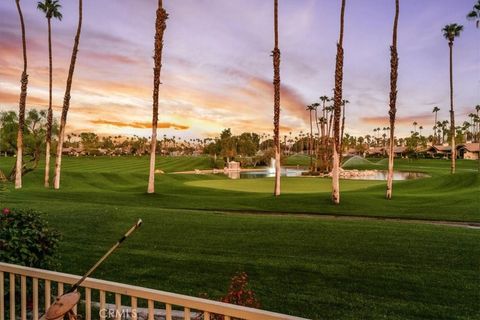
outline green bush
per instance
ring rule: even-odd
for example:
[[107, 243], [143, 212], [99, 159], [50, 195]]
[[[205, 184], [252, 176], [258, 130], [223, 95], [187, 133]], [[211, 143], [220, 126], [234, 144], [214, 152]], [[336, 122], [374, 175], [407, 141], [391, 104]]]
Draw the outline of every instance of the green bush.
[[56, 265], [56, 252], [61, 238], [60, 233], [50, 227], [47, 222], [43, 219], [40, 213], [33, 210], [12, 210], [5, 208], [0, 214], [0, 261], [3, 262], [32, 267], [47, 269], [53, 269]]

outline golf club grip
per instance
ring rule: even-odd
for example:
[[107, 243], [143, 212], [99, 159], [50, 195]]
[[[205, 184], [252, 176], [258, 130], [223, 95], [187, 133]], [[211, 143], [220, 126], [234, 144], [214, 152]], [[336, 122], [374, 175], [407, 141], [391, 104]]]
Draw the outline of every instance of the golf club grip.
[[85, 279], [95, 271], [102, 262], [106, 260], [120, 245], [123, 241], [127, 238], [137, 229], [142, 225], [143, 221], [139, 219], [136, 224], [129, 229], [119, 240], [92, 266], [82, 277], [82, 278], [69, 289], [67, 293], [70, 293], [75, 291]]

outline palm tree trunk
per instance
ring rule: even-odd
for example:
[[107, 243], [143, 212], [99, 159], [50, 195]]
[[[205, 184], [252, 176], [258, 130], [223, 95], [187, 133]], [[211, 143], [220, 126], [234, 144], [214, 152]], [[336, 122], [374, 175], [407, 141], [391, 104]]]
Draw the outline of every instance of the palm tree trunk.
[[155, 168], [156, 152], [157, 131], [158, 115], [158, 103], [160, 78], [162, 63], [161, 64], [163, 45], [163, 37], [166, 26], [166, 22], [168, 15], [163, 7], [162, 0], [159, 0], [156, 15], [156, 24], [154, 60], [154, 78], [153, 101], [152, 131], [150, 154], [150, 159], [149, 176], [147, 193], [154, 193]]
[[21, 78], [21, 90], [19, 102], [19, 118], [17, 136], [17, 155], [16, 159], [15, 182], [15, 188], [17, 189], [22, 188], [22, 178], [23, 156], [23, 134], [25, 119], [25, 112], [28, 82], [27, 67], [26, 42], [25, 30], [25, 26], [23, 16], [20, 5], [20, 0], [16, 0], [16, 4], [21, 24], [22, 36], [23, 58], [23, 70]]
[[450, 115], [450, 123], [451, 145], [451, 174], [455, 174], [456, 164], [456, 157], [455, 134], [455, 121], [454, 112], [453, 89], [453, 41], [449, 41], [449, 49], [450, 53], [449, 57], [450, 63]]
[[47, 130], [46, 135], [45, 164], [45, 168], [44, 185], [47, 189], [49, 187], [50, 165], [50, 154], [52, 131], [53, 112], [52, 107], [52, 57], [51, 34], [51, 18], [48, 18], [48, 36], [49, 58], [49, 104], [47, 116]]
[[62, 152], [66, 125], [68, 112], [70, 104], [70, 95], [73, 77], [78, 50], [82, 24], [82, 0], [79, 0], [79, 14], [78, 25], [74, 42], [68, 76], [67, 78], [66, 89], [64, 97], [58, 140], [55, 168], [54, 183], [54, 189], [59, 189], [60, 187], [61, 162], [62, 158]]
[[335, 74], [334, 106], [334, 125], [333, 132], [334, 130], [333, 145], [333, 156], [332, 179], [332, 200], [334, 204], [340, 204], [340, 198], [339, 173], [340, 165], [339, 161], [340, 145], [340, 118], [342, 99], [343, 69], [343, 44], [344, 22], [345, 0], [342, 0], [340, 23], [340, 32], [339, 41], [337, 45], [336, 63]]
[[317, 130], [317, 137], [315, 140], [315, 162], [314, 171], [316, 172], [318, 168], [319, 151], [320, 137], [320, 130], [318, 118], [318, 110], [317, 112], [318, 107], [317, 105], [317, 107], [315, 110], [315, 119]]
[[274, 90], [274, 137], [275, 159], [275, 177], [274, 196], [279, 196], [281, 192], [280, 183], [280, 176], [281, 172], [280, 161], [280, 141], [279, 137], [280, 115], [280, 51], [278, 47], [278, 0], [274, 0], [274, 31], [275, 45], [274, 49], [272, 53], [273, 57], [274, 79], [273, 78]]
[[341, 127], [340, 144], [340, 148], [339, 161], [341, 164], [343, 157], [343, 155], [342, 157], [344, 146], [343, 142], [345, 123], [345, 103], [342, 108], [342, 120]]
[[310, 132], [309, 147], [310, 165], [310, 171], [313, 171], [313, 133], [312, 114], [312, 110], [309, 110], [310, 126], [311, 131]]
[[386, 199], [392, 199], [393, 183], [394, 153], [394, 134], [395, 124], [396, 110], [397, 90], [398, 68], [397, 38], [397, 34], [399, 11], [399, 0], [396, 0], [396, 7], [393, 30], [393, 36], [391, 50], [391, 63], [390, 86], [391, 84], [390, 93], [390, 108], [389, 112], [390, 122], [390, 131], [389, 154], [388, 171], [387, 180]]

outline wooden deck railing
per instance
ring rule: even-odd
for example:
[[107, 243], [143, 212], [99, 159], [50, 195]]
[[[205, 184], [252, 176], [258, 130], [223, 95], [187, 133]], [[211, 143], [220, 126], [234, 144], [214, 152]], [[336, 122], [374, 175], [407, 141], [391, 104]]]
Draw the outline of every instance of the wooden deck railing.
[[[169, 320], [181, 318], [189, 320], [193, 318], [207, 320], [213, 315], [223, 315], [225, 320], [230, 320], [231, 318], [276, 320], [283, 319], [293, 320], [302, 318], [250, 308], [167, 292], [102, 280], [87, 278], [82, 284], [81, 289], [82, 299], [76, 310], [86, 320], [111, 318], [106, 310], [116, 311], [110, 313], [116, 320], [127, 319], [138, 320], [142, 318], [154, 320], [160, 312], [164, 319]], [[0, 262], [0, 320], [30, 319], [37, 320], [51, 304], [53, 297], [61, 294], [80, 278], [79, 276], [3, 263]], [[115, 310], [110, 309], [113, 305]]]

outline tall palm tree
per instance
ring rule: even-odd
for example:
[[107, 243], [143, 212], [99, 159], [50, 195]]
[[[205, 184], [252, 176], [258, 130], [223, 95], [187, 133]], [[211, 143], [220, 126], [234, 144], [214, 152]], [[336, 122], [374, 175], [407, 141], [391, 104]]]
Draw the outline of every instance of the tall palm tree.
[[155, 36], [154, 63], [154, 78], [153, 101], [152, 130], [150, 149], [150, 161], [148, 187], [147, 192], [152, 194], [154, 191], [155, 167], [157, 136], [158, 110], [158, 101], [161, 69], [162, 65], [161, 61], [163, 48], [163, 38], [166, 27], [166, 20], [168, 19], [168, 15], [163, 6], [162, 0], [158, 0], [158, 7], [156, 13], [156, 22], [155, 27], [156, 31]]
[[64, 98], [60, 123], [60, 127], [58, 137], [58, 142], [57, 149], [55, 166], [54, 183], [54, 188], [59, 190], [60, 186], [61, 163], [62, 157], [62, 152], [66, 125], [68, 112], [70, 104], [70, 94], [72, 85], [73, 77], [77, 55], [81, 32], [82, 22], [82, 0], [77, 1], [79, 5], [78, 9], [79, 11], [78, 24], [76, 34], [74, 42], [68, 75], [66, 84], [66, 88]]
[[480, 22], [480, 0], [477, 0], [477, 2], [473, 7], [472, 11], [467, 14], [467, 19], [470, 20], [475, 20], [476, 22], [476, 27], [479, 28]]
[[414, 133], [418, 132], [417, 131], [416, 128], [418, 124], [415, 120], [413, 123], [414, 129]]
[[434, 140], [436, 140], [436, 131], [437, 115], [439, 110], [440, 112], [440, 108], [437, 106], [435, 106], [431, 112], [435, 114], [434, 119], [434, 124], [433, 128], [434, 132], [433, 137], [434, 135]]
[[47, 118], [46, 146], [45, 152], [46, 154], [45, 172], [44, 181], [44, 186], [48, 188], [49, 187], [50, 165], [50, 151], [51, 147], [52, 127], [53, 118], [52, 101], [52, 56], [51, 33], [51, 19], [53, 18], [57, 19], [61, 21], [62, 17], [60, 10], [61, 6], [58, 2], [58, 0], [44, 0], [44, 2], [37, 2], [37, 8], [42, 11], [45, 15], [47, 19], [48, 27], [48, 38], [49, 60], [49, 104]]
[[308, 153], [310, 157], [310, 170], [313, 171], [313, 159], [312, 155], [313, 151], [313, 130], [312, 115], [312, 111], [316, 110], [316, 108], [313, 104], [306, 106], [306, 110], [309, 111], [310, 127], [310, 131], [309, 144]]
[[280, 51], [278, 47], [278, 0], [274, 0], [274, 48], [272, 52], [273, 60], [274, 76], [273, 80], [274, 88], [274, 137], [275, 159], [275, 180], [274, 195], [279, 197], [280, 193], [280, 169], [281, 171], [280, 162], [280, 141], [279, 137], [280, 115]]
[[455, 122], [454, 111], [453, 88], [453, 47], [454, 39], [460, 36], [461, 30], [462, 32], [464, 26], [454, 23], [445, 26], [442, 30], [444, 37], [448, 40], [449, 50], [450, 74], [450, 123], [451, 145], [451, 173], [454, 174], [455, 172], [456, 157], [455, 134]]
[[334, 204], [340, 204], [340, 194], [339, 177], [340, 161], [339, 157], [340, 149], [340, 120], [342, 100], [343, 70], [343, 61], [344, 55], [343, 48], [344, 20], [345, 4], [346, 0], [342, 0], [340, 20], [340, 29], [339, 40], [337, 44], [335, 75], [334, 104], [334, 123], [333, 156], [332, 179], [332, 200]]
[[316, 161], [315, 159], [314, 171], [317, 171], [318, 166], [317, 165], [319, 153], [320, 132], [320, 128], [318, 118], [318, 107], [321, 105], [318, 103], [313, 103], [312, 105], [314, 108], [315, 118], [315, 122], [317, 129], [316, 139], [314, 140], [315, 142], [314, 144], [315, 156]]
[[22, 188], [23, 159], [23, 132], [25, 124], [25, 110], [27, 94], [27, 89], [28, 83], [26, 45], [25, 26], [23, 16], [20, 5], [20, 0], [16, 0], [16, 4], [18, 12], [20, 18], [22, 37], [23, 59], [23, 69], [21, 79], [21, 90], [19, 102], [19, 107], [17, 139], [17, 153], [15, 171], [15, 188], [17, 189]]

